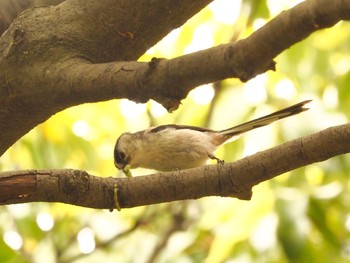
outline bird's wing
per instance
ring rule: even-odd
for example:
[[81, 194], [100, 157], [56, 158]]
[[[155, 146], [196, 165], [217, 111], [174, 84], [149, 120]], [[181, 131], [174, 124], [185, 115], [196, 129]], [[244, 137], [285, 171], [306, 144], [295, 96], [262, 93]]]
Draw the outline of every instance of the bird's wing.
[[195, 126], [185, 125], [168, 124], [166, 125], [162, 125], [150, 128], [149, 131], [151, 133], [155, 133], [168, 129], [176, 129], [174, 130], [186, 129], [198, 131], [203, 132], [213, 132], [213, 130], [205, 128]]

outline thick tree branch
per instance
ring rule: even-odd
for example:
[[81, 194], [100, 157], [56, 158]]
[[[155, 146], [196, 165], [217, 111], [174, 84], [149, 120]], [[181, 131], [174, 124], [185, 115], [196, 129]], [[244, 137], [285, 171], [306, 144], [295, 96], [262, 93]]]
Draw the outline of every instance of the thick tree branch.
[[230, 196], [248, 200], [251, 196], [251, 187], [279, 175], [305, 165], [326, 160], [338, 155], [350, 152], [350, 123], [339, 126], [333, 127], [311, 135], [303, 137], [255, 154], [232, 163], [205, 166], [197, 168], [130, 178], [103, 178], [90, 175], [84, 171], [74, 170], [35, 170], [4, 172], [0, 177], [0, 205], [31, 202], [61, 202], [80, 206], [104, 209], [111, 209], [115, 207], [113, 196], [114, 184], [117, 184], [119, 201], [122, 208], [129, 208], [139, 206], [171, 201], [200, 198], [206, 196]]
[[[76, 66], [124, 60], [135, 60], [172, 30], [178, 27], [208, 4], [210, 0], [179, 1], [165, 0], [156, 0], [151, 3], [147, 0], [132, 1], [126, 0], [102, 0], [98, 1], [74, 0], [68, 0], [56, 6], [36, 7], [22, 12], [0, 38], [0, 156], [19, 138], [40, 123], [46, 120], [55, 113], [73, 105], [85, 102], [98, 101], [99, 98], [94, 98], [84, 88], [81, 82], [77, 87], [75, 79], [68, 78], [67, 73], [76, 72]], [[118, 94], [117, 98], [124, 97], [122, 93]], [[117, 90], [117, 86], [113, 83], [113, 87]], [[89, 82], [89, 87], [95, 84]], [[84, 78], [80, 73], [79, 77]]]
[[281, 14], [248, 38], [232, 44], [228, 44], [169, 60], [155, 59], [149, 63], [139, 63], [134, 61], [153, 45], [174, 28], [178, 27], [207, 4], [211, 0], [181, 1], [162, 0], [150, 2], [145, 0], [136, 2], [125, 0], [114, 1], [110, 0], [91, 1], [79, 0], [68, 0], [55, 7], [44, 7], [31, 9], [21, 14], [0, 38], [0, 156], [17, 140], [34, 127], [56, 113], [71, 106], [87, 102], [93, 102], [118, 98], [127, 98], [140, 102], [155, 99], [169, 110], [176, 109], [183, 98], [196, 86], [230, 77], [236, 77], [244, 81], [270, 69], [274, 69], [273, 58], [291, 45], [300, 41], [315, 31], [334, 25], [339, 21], [350, 19], [350, 0], [308, 0]]

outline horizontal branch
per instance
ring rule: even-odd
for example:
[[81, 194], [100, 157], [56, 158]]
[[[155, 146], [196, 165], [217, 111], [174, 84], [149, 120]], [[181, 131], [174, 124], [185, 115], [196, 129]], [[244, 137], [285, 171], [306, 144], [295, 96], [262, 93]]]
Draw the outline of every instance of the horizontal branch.
[[19, 203], [34, 202], [59, 202], [92, 208], [111, 209], [115, 208], [114, 199], [114, 185], [117, 184], [119, 204], [123, 208], [127, 208], [171, 201], [200, 198], [206, 196], [229, 196], [247, 200], [251, 199], [251, 188], [255, 185], [291, 170], [313, 163], [323, 161], [335, 156], [350, 152], [350, 124], [332, 127], [314, 134], [290, 141], [286, 143], [244, 158], [236, 162], [206, 166], [185, 170], [128, 178], [103, 178], [90, 175], [84, 171], [76, 170], [34, 170], [5, 172], [0, 174], [0, 205]]

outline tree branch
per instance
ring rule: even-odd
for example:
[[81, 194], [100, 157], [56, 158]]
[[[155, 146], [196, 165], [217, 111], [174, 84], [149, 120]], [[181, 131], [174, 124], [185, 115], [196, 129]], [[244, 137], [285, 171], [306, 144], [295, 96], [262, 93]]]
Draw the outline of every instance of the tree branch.
[[117, 184], [119, 203], [122, 208], [128, 208], [171, 201], [200, 198], [206, 196], [229, 196], [247, 200], [251, 199], [251, 187], [279, 175], [305, 165], [326, 160], [338, 155], [350, 152], [350, 124], [332, 127], [314, 134], [297, 139], [258, 153], [235, 162], [215, 165], [211, 165], [190, 169], [130, 178], [103, 178], [90, 175], [84, 171], [74, 170], [34, 170], [3, 172], [0, 177], [0, 205], [33, 202], [59, 202], [92, 208], [111, 209], [115, 208], [114, 199], [114, 184]]
[[[168, 0], [161, 0], [150, 2], [146, 0], [133, 1], [123, 0], [116, 1], [112, 0], [89, 1], [81, 0], [68, 0], [56, 6], [36, 7], [22, 12], [0, 38], [0, 151], [0, 156], [17, 140], [37, 125], [46, 120], [54, 114], [68, 107], [85, 102], [98, 101], [99, 99], [88, 93], [92, 89], [84, 89], [82, 82], [77, 86], [75, 75], [84, 80], [83, 71], [77, 74], [77, 68], [82, 66], [103, 63], [114, 61], [128, 61], [137, 59], [172, 30], [178, 27], [208, 4], [211, 0], [176, 1]], [[88, 87], [95, 86], [94, 94], [98, 88], [98, 83], [89, 83]], [[116, 98], [122, 98], [125, 94], [117, 92]], [[119, 82], [111, 86], [117, 91]], [[106, 93], [102, 88], [101, 93]]]
[[34, 8], [22, 13], [2, 36], [0, 40], [0, 114], [0, 156], [19, 138], [37, 125], [63, 109], [86, 102], [93, 102], [119, 98], [127, 98], [140, 102], [145, 102], [150, 99], [156, 100], [169, 110], [176, 109], [191, 89], [201, 84], [215, 81], [230, 77], [236, 77], [244, 81], [275, 67], [273, 59], [284, 50], [305, 38], [313, 32], [333, 25], [342, 20], [350, 20], [350, 0], [308, 0], [281, 14], [246, 39], [169, 60], [163, 59], [155, 59], [148, 63], [130, 61], [136, 59], [173, 29], [179, 26], [205, 6], [211, 0], [181, 1], [174, 2], [170, 0], [154, 1], [151, 6], [148, 1], [121, 1], [103, 0], [98, 1], [68, 0], [57, 6]]

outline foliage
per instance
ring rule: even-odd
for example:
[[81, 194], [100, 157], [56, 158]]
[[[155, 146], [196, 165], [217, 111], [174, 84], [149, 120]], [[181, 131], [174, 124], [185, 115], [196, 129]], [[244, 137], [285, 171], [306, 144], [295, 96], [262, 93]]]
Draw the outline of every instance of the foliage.
[[[350, 185], [347, 176], [350, 169], [348, 156], [342, 156], [331, 160], [296, 170], [255, 187], [253, 198], [250, 202], [226, 198], [213, 197], [123, 210], [119, 213], [104, 211], [97, 211], [59, 204], [46, 204], [38, 203], [0, 207], [0, 262], [94, 262], [98, 260], [106, 262], [347, 262], [350, 257], [350, 210], [349, 201]], [[268, 72], [244, 84], [234, 79], [228, 79], [214, 85], [201, 86], [194, 90], [175, 113], [169, 115], [154, 101], [141, 106], [125, 100], [83, 105], [63, 111], [34, 129], [14, 145], [0, 160], [0, 170], [36, 168], [76, 168], [104, 176], [123, 176], [114, 169], [112, 154], [116, 138], [125, 130], [135, 131], [154, 125], [173, 123], [206, 126], [216, 129], [226, 128], [305, 99], [313, 99], [312, 109], [306, 113], [252, 132], [218, 150], [217, 155], [228, 162], [282, 142], [338, 124], [345, 123], [350, 111], [350, 97], [348, 87], [350, 82], [349, 59], [350, 23], [343, 22], [330, 29], [315, 33], [311, 37], [287, 50], [276, 59], [277, 72]], [[283, 10], [292, 7], [297, 1], [221, 1], [215, 2], [190, 20], [187, 24], [171, 33], [143, 56], [140, 60], [148, 61], [153, 57], [165, 57], [170, 58], [245, 37]], [[138, 169], [135, 174], [144, 175], [153, 171]]]

